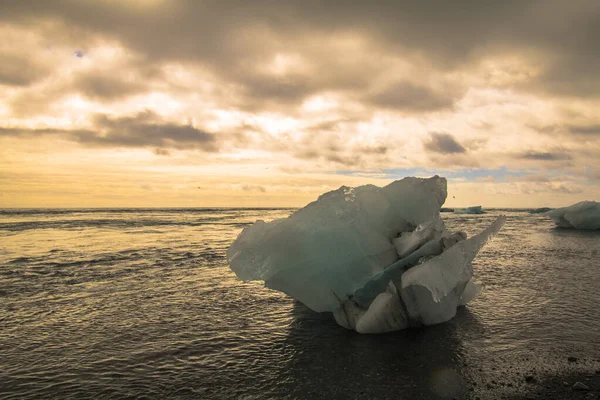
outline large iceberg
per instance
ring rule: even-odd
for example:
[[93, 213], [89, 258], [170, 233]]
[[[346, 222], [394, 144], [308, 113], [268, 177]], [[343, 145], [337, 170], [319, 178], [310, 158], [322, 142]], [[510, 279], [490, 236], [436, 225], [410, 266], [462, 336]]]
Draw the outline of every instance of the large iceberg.
[[553, 210], [546, 213], [554, 222], [558, 227], [591, 230], [595, 230], [600, 229], [600, 202], [592, 201], [583, 201], [567, 207], [559, 208]]
[[317, 312], [331, 311], [339, 325], [364, 333], [377, 333], [398, 330], [412, 326], [436, 324], [446, 321], [455, 315], [457, 306], [465, 304], [481, 291], [481, 286], [473, 280], [471, 263], [477, 253], [489, 238], [499, 231], [505, 219], [501, 217], [485, 230], [469, 239], [461, 232], [451, 233], [446, 230], [439, 211], [447, 196], [446, 179], [436, 176], [428, 179], [408, 178], [393, 182], [382, 188], [369, 184], [355, 188], [343, 187], [320, 196], [318, 200], [295, 212], [287, 218], [269, 222], [259, 221], [243, 230], [226, 252], [231, 269], [243, 280], [263, 280], [267, 287], [287, 293]]

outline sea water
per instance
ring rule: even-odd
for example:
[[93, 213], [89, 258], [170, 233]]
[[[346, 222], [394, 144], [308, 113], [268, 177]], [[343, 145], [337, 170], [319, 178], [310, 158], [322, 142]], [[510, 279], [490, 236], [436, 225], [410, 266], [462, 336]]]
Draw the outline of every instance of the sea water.
[[[527, 390], [527, 383], [504, 386], [503, 381], [520, 382], [519, 376], [534, 371], [540, 376], [563, 373], [565, 368], [581, 373], [600, 367], [600, 233], [559, 229], [544, 214], [530, 214], [523, 210], [494, 210], [482, 215], [441, 214], [450, 230], [465, 230], [469, 236], [489, 225], [501, 213], [508, 217], [501, 233], [480, 252], [474, 263], [474, 273], [487, 289], [449, 322], [435, 326], [381, 335], [362, 335], [340, 328], [329, 313], [317, 314], [282, 293], [272, 291], [255, 282], [243, 283], [227, 268], [225, 250], [243, 228], [258, 219], [270, 220], [290, 215], [291, 209], [126, 209], [62, 210], [0, 210], [0, 399], [62, 399], [143, 398], [152, 399], [375, 398], [379, 399], [472, 397], [498, 391], [521, 393]], [[567, 357], [576, 357], [579, 361], [568, 364]]]

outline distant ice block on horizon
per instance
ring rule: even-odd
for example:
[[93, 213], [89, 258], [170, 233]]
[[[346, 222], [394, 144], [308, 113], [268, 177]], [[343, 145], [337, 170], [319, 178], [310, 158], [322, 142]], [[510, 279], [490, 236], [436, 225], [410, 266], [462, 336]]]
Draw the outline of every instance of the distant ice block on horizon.
[[541, 214], [546, 213], [554, 209], [547, 207], [540, 207], [542, 208], [538, 208], [527, 211], [531, 214]]
[[297, 299], [316, 312], [330, 311], [341, 326], [363, 333], [377, 333], [403, 329], [410, 326], [439, 323], [452, 318], [458, 305], [465, 304], [482, 290], [473, 280], [471, 262], [484, 243], [501, 228], [504, 221], [501, 217], [485, 231], [469, 239], [461, 232], [451, 234], [446, 230], [439, 211], [447, 196], [446, 180], [438, 176], [426, 179], [405, 178], [381, 188], [373, 185], [350, 188], [345, 186], [322, 195], [315, 201], [286, 218], [269, 222], [259, 221], [243, 230], [226, 253], [231, 268], [242, 280], [263, 280], [268, 288], [281, 291]]
[[596, 230], [600, 229], [600, 202], [592, 201], [583, 201], [567, 207], [559, 208], [549, 211], [546, 214], [553, 220], [557, 227], [566, 228], [572, 228], [586, 230]]
[[482, 209], [482, 206], [478, 205], [480, 206], [471, 206], [466, 208], [460, 209], [456, 209], [455, 208], [454, 213], [459, 214], [482, 214], [486, 212]]

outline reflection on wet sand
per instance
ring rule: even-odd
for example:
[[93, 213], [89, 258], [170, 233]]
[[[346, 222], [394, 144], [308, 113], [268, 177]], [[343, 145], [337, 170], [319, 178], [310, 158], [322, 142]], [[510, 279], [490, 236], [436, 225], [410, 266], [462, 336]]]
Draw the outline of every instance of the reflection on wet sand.
[[469, 336], [468, 332], [457, 333], [457, 325], [461, 331], [470, 331], [472, 335], [481, 330], [480, 323], [466, 308], [460, 308], [456, 317], [450, 322], [421, 329], [413, 329], [381, 335], [362, 335], [339, 327], [329, 313], [316, 313], [296, 301], [292, 311], [294, 318], [284, 345], [292, 356], [277, 381], [290, 383], [286, 389], [291, 397], [306, 398], [374, 398], [381, 399], [402, 397], [419, 399], [465, 397], [468, 392], [468, 386], [461, 374], [464, 363], [464, 344], [460, 337]]

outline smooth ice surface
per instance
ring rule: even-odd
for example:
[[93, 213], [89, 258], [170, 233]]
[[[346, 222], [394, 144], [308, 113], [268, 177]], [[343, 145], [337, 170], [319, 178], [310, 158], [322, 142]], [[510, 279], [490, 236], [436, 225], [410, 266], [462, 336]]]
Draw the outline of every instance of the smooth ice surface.
[[462, 209], [456, 209], [455, 208], [454, 213], [459, 214], [483, 214], [484, 212], [482, 208], [482, 206], [472, 206]]
[[552, 218], [552, 219], [558, 227], [567, 228], [571, 228], [589, 230], [595, 230], [600, 229], [600, 202], [592, 201], [583, 201], [570, 206], [561, 208], [558, 208], [548, 212], [547, 215]]
[[398, 259], [396, 249], [392, 241], [401, 232], [409, 232], [425, 222], [443, 226], [438, 212], [447, 195], [445, 179], [437, 176], [428, 179], [408, 178], [393, 182], [382, 188], [372, 185], [366, 185], [355, 188], [343, 187], [320, 196], [318, 200], [295, 212], [288, 218], [267, 223], [260, 221], [244, 229], [228, 250], [227, 255], [231, 269], [243, 280], [264, 280], [267, 287], [284, 292], [299, 300], [315, 311], [334, 311], [347, 296], [363, 286], [373, 276]]

